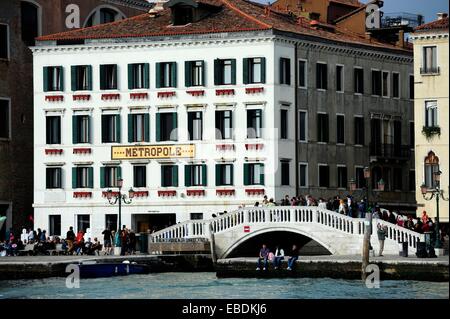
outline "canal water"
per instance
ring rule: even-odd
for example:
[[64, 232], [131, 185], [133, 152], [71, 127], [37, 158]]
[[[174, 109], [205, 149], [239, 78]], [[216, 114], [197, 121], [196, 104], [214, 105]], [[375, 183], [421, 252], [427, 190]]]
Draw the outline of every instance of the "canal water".
[[108, 278], [90, 279], [81, 279], [80, 288], [66, 289], [66, 278], [52, 278], [33, 280], [22, 280], [0, 281], [0, 299], [19, 298], [55, 298], [59, 299], [92, 298], [108, 299], [112, 298], [167, 299], [295, 299], [359, 298], [382, 299], [406, 299], [449, 298], [449, 283], [441, 283], [410, 281], [381, 281], [380, 288], [369, 289], [360, 281], [323, 278], [316, 279], [302, 278], [265, 279], [247, 278], [243, 279], [235, 278], [220, 279], [216, 278], [215, 273], [207, 272], [203, 273], [165, 273]]

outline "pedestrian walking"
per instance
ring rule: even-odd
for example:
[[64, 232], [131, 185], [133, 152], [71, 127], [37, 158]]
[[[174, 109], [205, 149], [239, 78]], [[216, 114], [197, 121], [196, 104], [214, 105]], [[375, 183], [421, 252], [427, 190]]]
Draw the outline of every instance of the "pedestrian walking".
[[384, 245], [385, 239], [387, 235], [387, 226], [384, 225], [383, 227], [380, 222], [377, 226], [377, 230], [378, 238], [380, 246], [379, 252], [379, 256], [383, 256]]

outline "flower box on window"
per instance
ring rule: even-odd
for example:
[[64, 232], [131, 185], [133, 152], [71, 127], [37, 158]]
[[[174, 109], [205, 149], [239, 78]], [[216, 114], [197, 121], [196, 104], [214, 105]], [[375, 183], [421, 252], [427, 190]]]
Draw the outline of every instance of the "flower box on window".
[[86, 101], [90, 100], [91, 96], [92, 95], [86, 94], [76, 94], [78, 95], [73, 95], [73, 101]]
[[187, 190], [187, 196], [205, 196], [205, 190]]
[[177, 192], [174, 190], [162, 190], [158, 191], [158, 196], [161, 197], [172, 197], [176, 196]]
[[216, 96], [233, 95], [235, 94], [235, 90], [233, 89], [217, 89], [216, 92]]
[[166, 91], [164, 92], [158, 92], [157, 97], [160, 98], [165, 98], [172, 97], [176, 95], [176, 92], [174, 91]]
[[428, 140], [432, 139], [433, 136], [436, 135], [440, 136], [441, 135], [441, 131], [440, 127], [436, 126], [429, 127], [425, 126], [423, 126], [422, 133], [427, 139]]
[[102, 94], [101, 99], [104, 100], [119, 100], [120, 98], [120, 94], [118, 93], [112, 93], [108, 94]]
[[63, 149], [45, 149], [45, 154], [48, 155], [61, 155], [63, 153]]
[[149, 192], [147, 191], [134, 191], [134, 198], [139, 197], [147, 197], [149, 196]]
[[265, 190], [263, 189], [246, 189], [245, 191], [247, 195], [253, 196], [256, 195], [263, 195], [265, 194]]
[[216, 191], [216, 195], [221, 196], [231, 196], [235, 195], [235, 190], [233, 189], [217, 189]]
[[142, 93], [130, 93], [130, 99], [147, 99], [148, 97], [148, 93], [144, 92]]
[[233, 144], [218, 144], [220, 145], [216, 145], [216, 150], [222, 151], [233, 150], [235, 149], [235, 145]]
[[[114, 191], [110, 192], [110, 193], [112, 197], [119, 196], [119, 192], [115, 191]], [[103, 191], [102, 193], [102, 197], [107, 197], [109, 192], [107, 191]]]
[[91, 152], [91, 148], [74, 148], [73, 150], [73, 154], [90, 154]]
[[203, 96], [205, 95], [205, 91], [203, 90], [189, 90], [187, 91], [186, 92], [186, 93], [191, 95], [194, 96]]
[[50, 95], [52, 96], [47, 96], [45, 97], [45, 101], [54, 102], [62, 101], [64, 100], [64, 96], [62, 95]]
[[254, 88], [246, 88], [246, 94], [252, 94], [261, 93], [265, 90], [264, 89], [263, 87], [258, 87]]
[[246, 150], [262, 150], [264, 146], [264, 144], [245, 144]]
[[73, 195], [74, 198], [91, 198], [92, 196], [92, 192], [74, 192]]

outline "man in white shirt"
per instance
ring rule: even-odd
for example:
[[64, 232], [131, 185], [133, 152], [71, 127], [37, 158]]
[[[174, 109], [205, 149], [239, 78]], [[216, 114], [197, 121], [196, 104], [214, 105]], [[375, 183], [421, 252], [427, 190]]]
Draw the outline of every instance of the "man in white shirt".
[[281, 261], [284, 260], [284, 250], [277, 245], [276, 248], [274, 255], [273, 263], [274, 267], [274, 269], [279, 269], [277, 268], [281, 265]]

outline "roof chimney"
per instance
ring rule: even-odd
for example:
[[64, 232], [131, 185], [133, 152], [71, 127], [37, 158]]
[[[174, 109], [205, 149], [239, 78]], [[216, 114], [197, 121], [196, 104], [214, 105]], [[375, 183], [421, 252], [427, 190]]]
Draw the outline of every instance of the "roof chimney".
[[448, 14], [446, 13], [437, 13], [438, 20], [441, 20], [448, 17]]
[[155, 16], [159, 14], [158, 13], [164, 10], [164, 9], [163, 5], [167, 2], [169, 1], [167, 0], [150, 0], [147, 2], [154, 3], [155, 3], [154, 7], [151, 9], [150, 9], [149, 13], [151, 16]]

